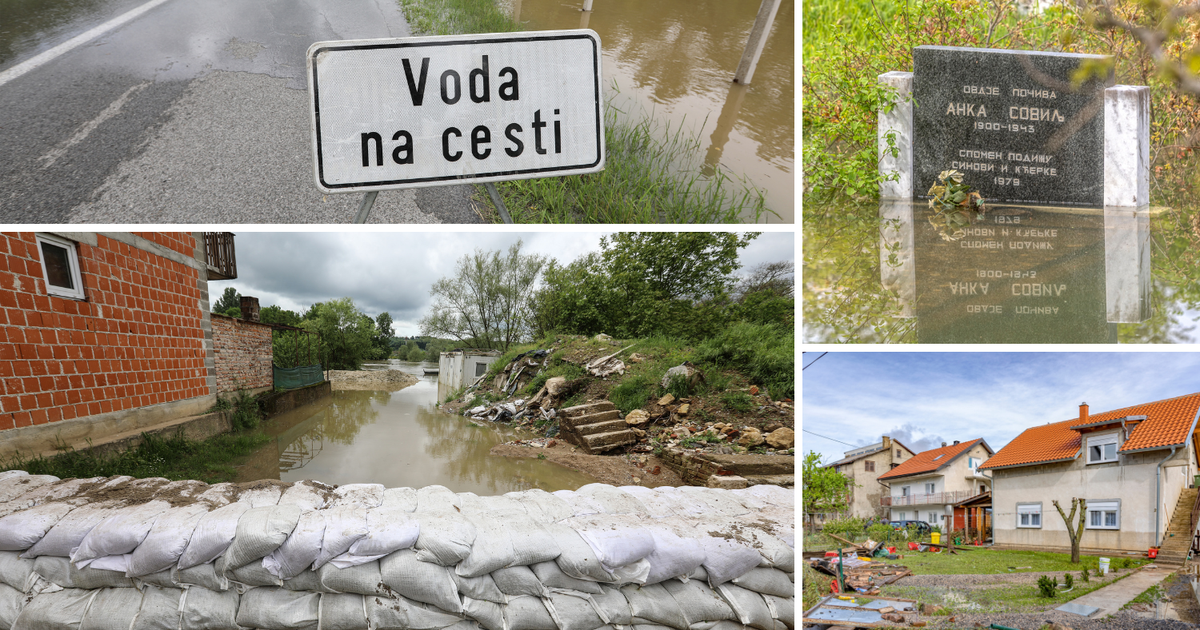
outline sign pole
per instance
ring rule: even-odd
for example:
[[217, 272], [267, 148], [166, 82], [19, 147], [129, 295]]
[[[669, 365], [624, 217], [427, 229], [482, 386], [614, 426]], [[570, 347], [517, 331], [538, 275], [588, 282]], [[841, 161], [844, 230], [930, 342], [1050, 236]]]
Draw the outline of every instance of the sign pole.
[[491, 199], [497, 210], [506, 224], [512, 224], [513, 222], [493, 182], [486, 182], [485, 185]]
[[359, 210], [353, 222], [356, 224], [365, 224], [378, 194], [378, 191], [370, 191], [365, 194]]

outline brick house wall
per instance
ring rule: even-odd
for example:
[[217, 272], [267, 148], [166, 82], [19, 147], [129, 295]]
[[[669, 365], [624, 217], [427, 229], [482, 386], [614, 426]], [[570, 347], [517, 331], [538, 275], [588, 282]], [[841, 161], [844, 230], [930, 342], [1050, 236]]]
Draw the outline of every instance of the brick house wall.
[[83, 299], [62, 298], [48, 293], [35, 233], [0, 233], [0, 431], [50, 423], [190, 399], [213, 394], [205, 332], [208, 322], [207, 277], [197, 236], [190, 233], [54, 233], [74, 243], [84, 292]]
[[272, 326], [213, 313], [211, 317], [217, 388], [218, 393], [225, 393], [241, 389], [253, 390], [273, 387], [272, 353]]

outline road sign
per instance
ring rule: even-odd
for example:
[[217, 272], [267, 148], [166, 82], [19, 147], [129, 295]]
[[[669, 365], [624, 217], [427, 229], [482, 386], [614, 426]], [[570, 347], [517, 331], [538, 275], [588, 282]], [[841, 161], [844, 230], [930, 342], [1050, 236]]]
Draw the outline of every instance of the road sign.
[[464, 181], [485, 182], [602, 171], [605, 159], [599, 35], [589, 29], [499, 34], [319, 42], [308, 48], [307, 61], [312, 119], [315, 174], [318, 188], [326, 192], [346, 192], [442, 185]]

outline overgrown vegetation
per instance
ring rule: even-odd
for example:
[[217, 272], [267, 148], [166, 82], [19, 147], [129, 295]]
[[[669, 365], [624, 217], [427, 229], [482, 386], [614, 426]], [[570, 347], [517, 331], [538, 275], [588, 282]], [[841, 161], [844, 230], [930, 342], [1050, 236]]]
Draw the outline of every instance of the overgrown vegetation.
[[1040, 596], [1047, 598], [1055, 598], [1057, 595], [1057, 582], [1055, 579], [1045, 575], [1043, 575], [1038, 578], [1037, 585]]
[[[666, 128], [647, 115], [636, 116], [631, 112], [617, 112], [610, 104], [605, 111], [606, 170], [597, 173], [496, 183], [504, 202], [514, 222], [563, 223], [616, 223], [665, 222], [712, 223], [758, 221], [767, 213], [762, 193], [743, 181], [735, 181], [719, 169], [711, 176], [701, 173], [701, 140], [679, 129]], [[521, 31], [523, 27], [504, 14], [492, 0], [399, 0], [406, 17], [415, 32], [433, 35]]]
[[817, 572], [806, 563], [803, 565], [802, 588], [803, 610], [806, 610], [817, 604], [820, 599], [831, 593], [831, 585], [834, 580], [834, 577]]

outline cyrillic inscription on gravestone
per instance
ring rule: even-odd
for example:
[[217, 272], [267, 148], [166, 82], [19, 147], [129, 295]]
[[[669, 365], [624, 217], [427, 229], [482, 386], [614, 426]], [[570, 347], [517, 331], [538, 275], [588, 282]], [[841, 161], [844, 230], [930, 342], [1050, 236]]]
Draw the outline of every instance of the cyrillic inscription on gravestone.
[[913, 98], [914, 102], [914, 195], [924, 197], [940, 171], [955, 169], [964, 173], [966, 180], [989, 201], [1022, 203], [1103, 206], [1104, 198], [1104, 88], [1113, 84], [1111, 73], [1105, 80], [1091, 79], [1077, 87], [1071, 80], [1083, 62], [1107, 58], [1096, 55], [931, 46], [914, 48]]

